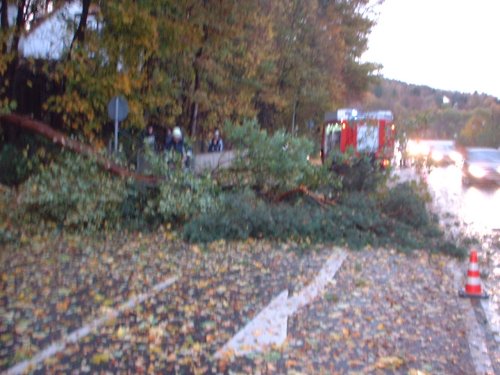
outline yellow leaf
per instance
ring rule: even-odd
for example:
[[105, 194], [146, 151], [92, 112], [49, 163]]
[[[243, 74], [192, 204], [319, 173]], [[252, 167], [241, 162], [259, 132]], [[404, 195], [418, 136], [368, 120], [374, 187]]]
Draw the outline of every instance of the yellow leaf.
[[70, 302], [68, 298], [66, 298], [62, 301], [57, 303], [56, 305], [56, 309], [58, 313], [63, 313], [68, 310], [69, 302]]
[[92, 356], [91, 361], [92, 364], [97, 365], [108, 362], [110, 358], [110, 357], [109, 353], [97, 353]]
[[217, 288], [217, 293], [222, 294], [226, 292], [226, 286], [224, 285], [222, 285]]
[[97, 303], [101, 303], [105, 298], [105, 297], [98, 293], [94, 295], [94, 301]]
[[149, 347], [149, 351], [152, 353], [159, 355], [163, 353], [163, 352], [162, 348], [158, 345], [150, 345]]
[[396, 369], [400, 367], [404, 364], [404, 360], [399, 357], [395, 356], [390, 356], [386, 357], [383, 357], [379, 358], [375, 365], [376, 368], [381, 369], [392, 369], [392, 370]]
[[347, 338], [348, 337], [350, 333], [348, 328], [344, 328], [343, 327], [342, 332], [344, 336], [344, 338]]
[[413, 368], [409, 370], [408, 375], [428, 375], [428, 373], [427, 372], [416, 369], [413, 369]]
[[342, 337], [341, 335], [336, 333], [332, 333], [331, 335], [331, 339], [334, 341], [339, 341], [343, 338]]
[[194, 343], [191, 349], [192, 349], [192, 351], [196, 353], [201, 352], [201, 350], [202, 348], [200, 343], [196, 342], [197, 343]]
[[120, 339], [121, 339], [125, 336], [126, 332], [126, 329], [122, 326], [121, 326], [117, 329], [116, 336]]

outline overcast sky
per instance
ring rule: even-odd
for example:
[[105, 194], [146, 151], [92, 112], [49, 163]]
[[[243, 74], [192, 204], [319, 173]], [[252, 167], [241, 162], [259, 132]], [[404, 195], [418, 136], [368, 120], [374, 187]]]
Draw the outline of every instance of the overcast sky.
[[471, 93], [475, 91], [500, 97], [500, 0], [385, 0], [384, 4], [380, 6], [378, 22], [369, 38], [369, 48], [362, 60], [383, 64], [382, 74], [387, 78], [394, 79], [409, 83], [427, 85], [433, 88]]

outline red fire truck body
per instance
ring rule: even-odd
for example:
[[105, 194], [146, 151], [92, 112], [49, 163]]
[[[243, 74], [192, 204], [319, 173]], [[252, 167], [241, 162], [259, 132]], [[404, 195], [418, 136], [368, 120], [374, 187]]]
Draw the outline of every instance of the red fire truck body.
[[357, 154], [368, 154], [373, 156], [380, 162], [383, 167], [387, 167], [394, 155], [394, 148], [396, 131], [392, 112], [387, 110], [361, 113], [354, 109], [340, 109], [336, 112], [330, 112], [326, 114], [322, 133], [321, 156], [324, 163], [331, 152], [337, 151], [344, 153], [351, 149]]

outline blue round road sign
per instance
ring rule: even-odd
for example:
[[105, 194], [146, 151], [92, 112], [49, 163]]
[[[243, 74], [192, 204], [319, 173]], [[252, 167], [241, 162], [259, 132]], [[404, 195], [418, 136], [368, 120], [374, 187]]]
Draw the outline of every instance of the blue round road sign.
[[121, 96], [115, 96], [109, 101], [107, 109], [108, 109], [108, 115], [111, 120], [122, 122], [127, 116], [129, 111], [128, 104], [125, 98]]

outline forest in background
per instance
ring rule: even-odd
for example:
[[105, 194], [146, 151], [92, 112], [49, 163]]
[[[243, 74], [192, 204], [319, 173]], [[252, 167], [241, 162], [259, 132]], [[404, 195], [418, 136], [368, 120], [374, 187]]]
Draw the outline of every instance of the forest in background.
[[370, 110], [382, 108], [392, 109], [400, 130], [400, 135], [406, 133], [407, 137], [446, 139], [455, 139], [460, 143], [466, 146], [473, 146], [500, 147], [500, 100], [490, 95], [475, 93], [470, 94], [437, 89], [422, 85], [415, 85], [388, 79], [382, 79], [371, 84], [368, 91], [359, 105]]

